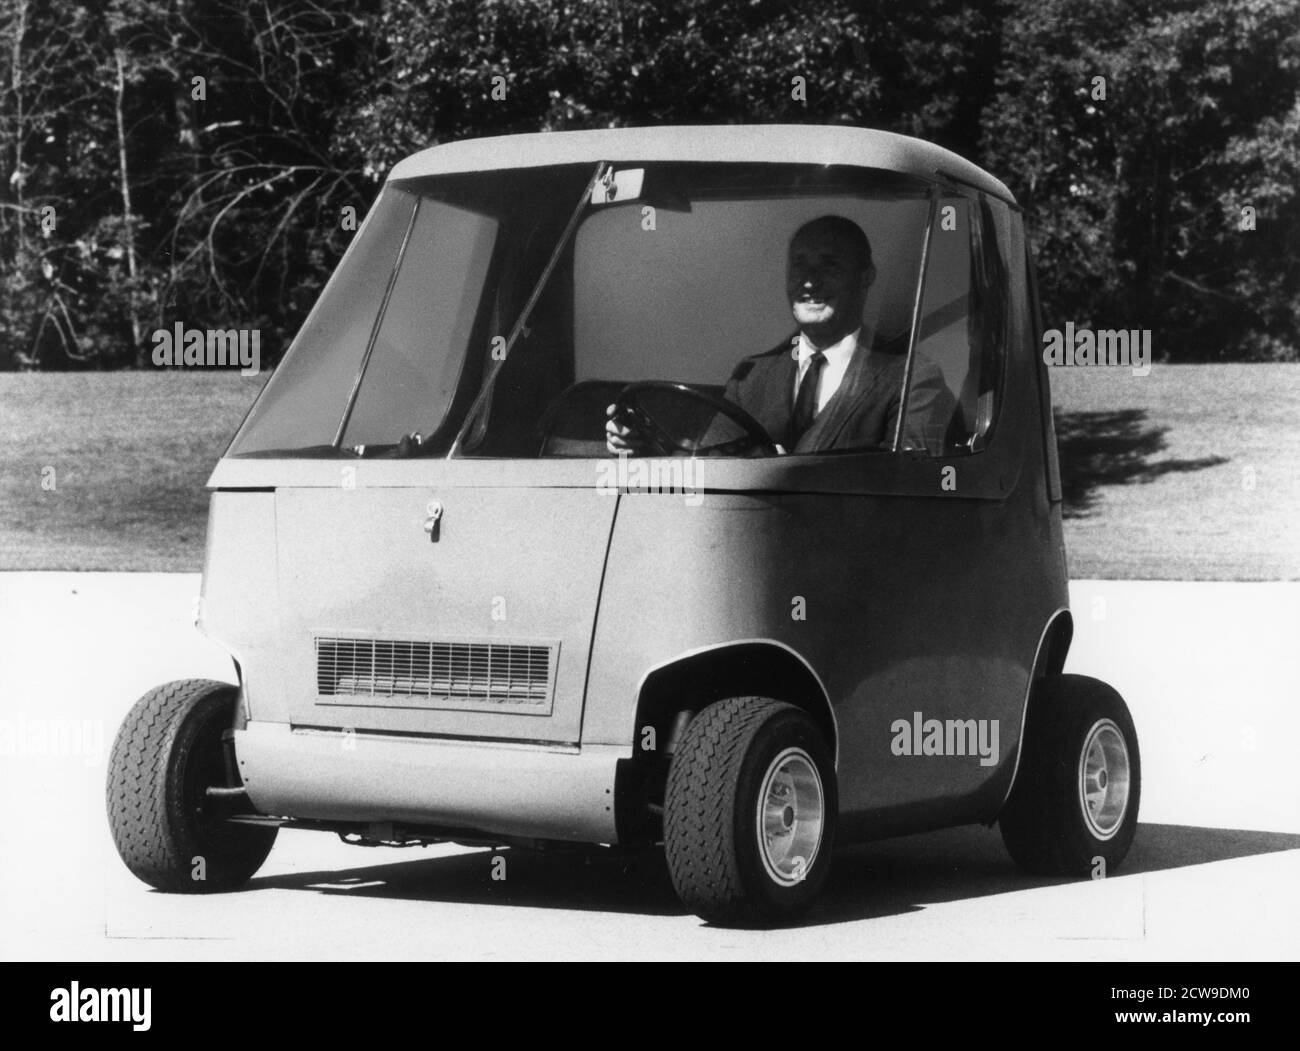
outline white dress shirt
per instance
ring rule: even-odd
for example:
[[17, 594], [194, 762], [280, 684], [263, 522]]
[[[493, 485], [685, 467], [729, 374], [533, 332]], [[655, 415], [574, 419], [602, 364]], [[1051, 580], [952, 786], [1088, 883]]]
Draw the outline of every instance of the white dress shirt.
[[[822, 411], [841, 385], [856, 346], [861, 329], [859, 328], [831, 346], [823, 350], [826, 360], [821, 372], [816, 404], [818, 414]], [[799, 385], [808, 367], [811, 357], [817, 350], [801, 332], [791, 354], [798, 363], [793, 396], [797, 396]]]

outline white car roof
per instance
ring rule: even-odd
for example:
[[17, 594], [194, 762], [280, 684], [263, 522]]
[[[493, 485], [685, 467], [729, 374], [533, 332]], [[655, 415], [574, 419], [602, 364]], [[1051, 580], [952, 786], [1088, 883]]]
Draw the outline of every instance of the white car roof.
[[939, 173], [1014, 203], [1014, 198], [1002, 182], [953, 152], [923, 140], [882, 131], [841, 125], [754, 125], [668, 126], [527, 134], [468, 139], [432, 147], [402, 160], [390, 171], [389, 180], [435, 175], [579, 163], [649, 161], [743, 162], [838, 164], [877, 168], [931, 178]]

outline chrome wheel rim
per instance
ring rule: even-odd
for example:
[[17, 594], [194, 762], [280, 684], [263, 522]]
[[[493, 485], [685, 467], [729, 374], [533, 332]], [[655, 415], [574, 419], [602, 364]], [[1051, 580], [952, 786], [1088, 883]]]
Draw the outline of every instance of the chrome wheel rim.
[[1082, 814], [1092, 835], [1101, 840], [1110, 840], [1119, 830], [1126, 814], [1130, 792], [1131, 766], [1125, 737], [1116, 723], [1108, 718], [1095, 722], [1086, 738], [1080, 756], [1078, 768], [1079, 801]]
[[763, 779], [757, 807], [757, 830], [759, 853], [768, 876], [780, 886], [794, 886], [805, 878], [815, 862], [823, 834], [825, 798], [822, 782], [815, 763], [804, 749], [793, 747], [781, 751], [769, 765]]

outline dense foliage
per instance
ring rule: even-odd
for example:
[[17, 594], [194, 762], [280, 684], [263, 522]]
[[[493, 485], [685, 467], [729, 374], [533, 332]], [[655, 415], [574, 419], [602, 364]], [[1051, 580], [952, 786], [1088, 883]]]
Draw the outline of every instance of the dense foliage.
[[391, 164], [422, 146], [467, 136], [526, 130], [705, 122], [831, 122], [889, 129], [940, 142], [998, 173], [1025, 205], [1035, 236], [1048, 323], [1153, 329], [1156, 355], [1171, 360], [1300, 360], [1300, 3], [1293, 0], [1009, 0], [977, 10], [955, 0], [808, 0], [800, 5], [752, 0], [255, 0], [0, 0], [0, 368], [118, 367], [147, 363], [152, 329], [171, 326], [260, 328], [267, 357], [282, 352], [351, 236], [348, 208], [363, 215]]

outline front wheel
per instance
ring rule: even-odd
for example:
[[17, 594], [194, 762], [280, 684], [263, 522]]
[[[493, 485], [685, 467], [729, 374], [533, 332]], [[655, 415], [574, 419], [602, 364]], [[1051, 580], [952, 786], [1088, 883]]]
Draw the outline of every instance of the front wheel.
[[1084, 676], [1060, 675], [1042, 680], [1030, 710], [1022, 746], [1021, 769], [999, 822], [1005, 845], [1015, 861], [1028, 871], [1045, 875], [1104, 876], [1117, 869], [1127, 855], [1136, 830], [1140, 791], [1140, 757], [1134, 724], [1122, 697], [1107, 684]]
[[226, 786], [222, 733], [232, 725], [239, 700], [237, 686], [209, 680], [184, 680], [154, 688], [137, 702], [120, 728], [111, 753], [107, 795], [108, 818], [117, 850], [130, 871], [144, 882], [160, 890], [177, 893], [204, 893], [234, 889], [247, 881], [263, 863], [275, 840], [278, 829], [230, 824], [214, 811], [205, 789]]
[[669, 871], [676, 891], [685, 905], [709, 922], [740, 925], [764, 924], [791, 917], [808, 906], [822, 889], [829, 871], [838, 804], [834, 769], [829, 749], [818, 727], [801, 709], [768, 698], [740, 697], [709, 705], [689, 724], [670, 767], [665, 795], [664, 842]]

